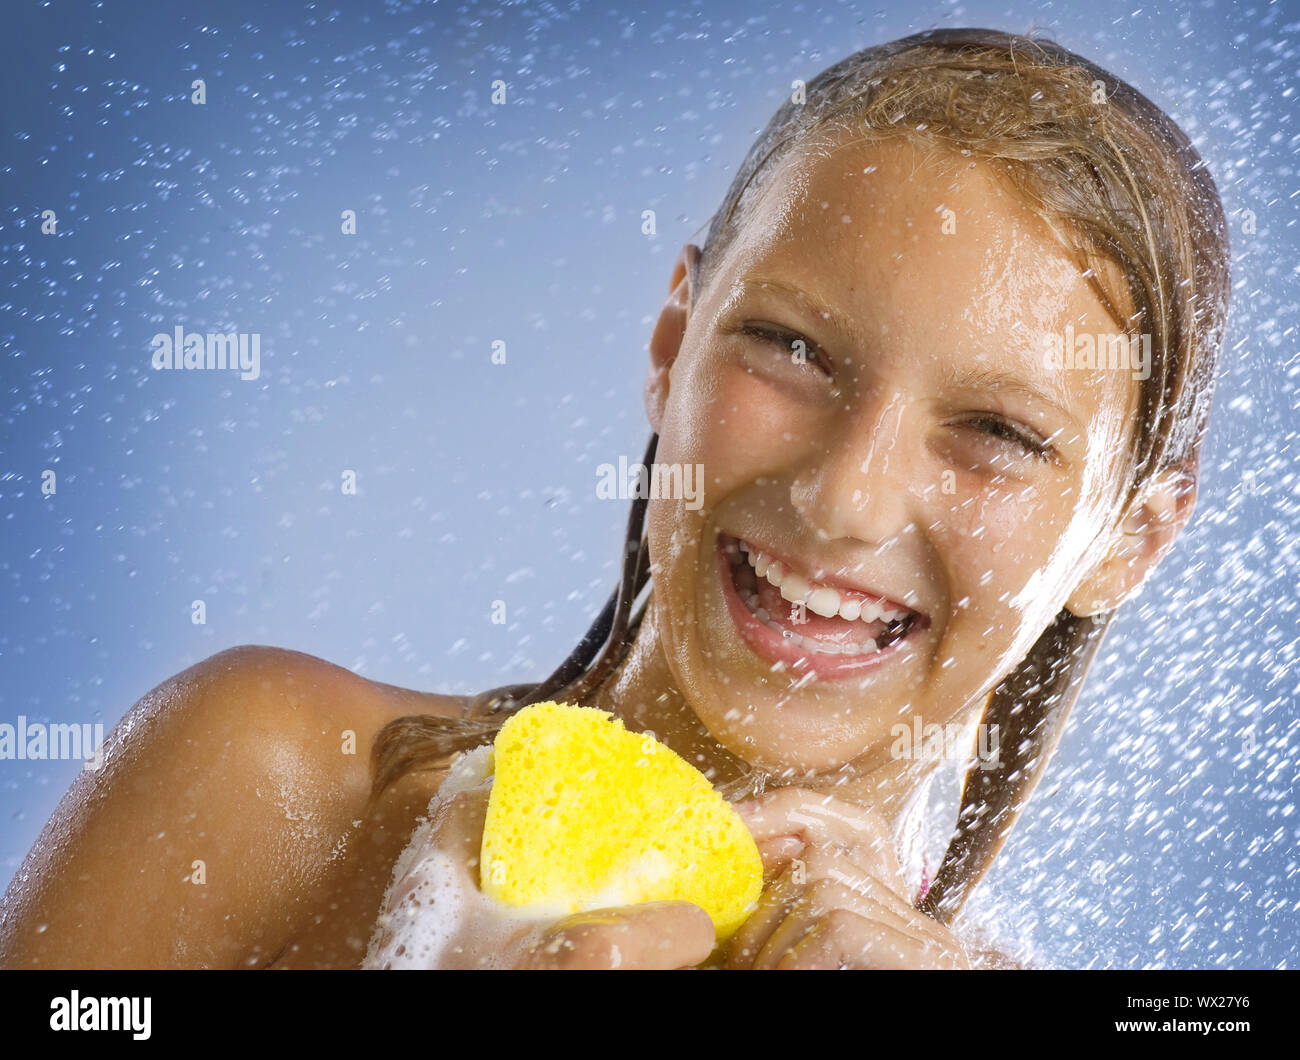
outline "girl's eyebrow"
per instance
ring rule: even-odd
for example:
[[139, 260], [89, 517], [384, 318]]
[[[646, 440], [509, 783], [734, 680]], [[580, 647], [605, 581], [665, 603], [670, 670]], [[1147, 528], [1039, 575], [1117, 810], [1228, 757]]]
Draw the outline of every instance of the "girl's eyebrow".
[[736, 281], [735, 286], [747, 289], [752, 288], [773, 290], [800, 304], [807, 312], [824, 321], [857, 349], [867, 349], [871, 347], [868, 338], [852, 317], [845, 315], [813, 293], [793, 286], [773, 277], [750, 274]]
[[[972, 391], [989, 390], [1018, 395], [1055, 411], [1077, 429], [1082, 426], [1069, 409], [1069, 399], [1062, 390], [1055, 386], [1046, 391], [1020, 376], [985, 368], [967, 367], [946, 372], [944, 383], [953, 388]], [[774, 291], [791, 299], [818, 318], [823, 320], [858, 349], [870, 349], [869, 340], [853, 319], [842, 313], [813, 293], [790, 285], [776, 278], [751, 273], [737, 280], [734, 286], [744, 289], [754, 288]]]
[[1081, 427], [1080, 423], [1068, 409], [1068, 399], [1062, 391], [1054, 386], [1048, 391], [1019, 376], [982, 367], [964, 367], [945, 371], [944, 382], [955, 389], [974, 391], [982, 390], [1014, 394], [1048, 407], [1070, 422], [1077, 429]]

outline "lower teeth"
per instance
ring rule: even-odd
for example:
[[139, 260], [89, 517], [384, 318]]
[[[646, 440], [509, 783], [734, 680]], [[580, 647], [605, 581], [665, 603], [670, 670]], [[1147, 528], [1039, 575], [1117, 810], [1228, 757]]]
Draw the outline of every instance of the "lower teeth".
[[[860, 642], [841, 644], [822, 641], [803, 636], [781, 625], [772, 618], [768, 611], [759, 605], [759, 599], [756, 593], [743, 590], [737, 585], [736, 590], [750, 610], [763, 624], [787, 640], [796, 642], [813, 653], [835, 655], [867, 655], [877, 652], [903, 638], [910, 629], [910, 621], [906, 618], [887, 626], [878, 639], [870, 639]], [[728, 557], [734, 567], [743, 567], [752, 574], [752, 569], [736, 549]]]
[[[873, 639], [847, 644], [839, 644], [808, 638], [786, 628], [773, 620], [767, 611], [758, 605], [758, 595], [750, 594], [743, 597], [748, 607], [764, 625], [784, 638], [796, 642], [814, 653], [837, 655], [862, 655], [871, 654], [879, 650], [881, 646]], [[890, 626], [881, 638], [883, 641], [896, 627]]]

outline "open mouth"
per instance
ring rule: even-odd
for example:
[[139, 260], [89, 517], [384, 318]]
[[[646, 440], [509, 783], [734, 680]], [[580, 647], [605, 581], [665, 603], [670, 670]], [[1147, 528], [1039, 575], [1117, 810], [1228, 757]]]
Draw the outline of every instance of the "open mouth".
[[855, 671], [894, 655], [911, 634], [929, 625], [924, 615], [900, 602], [879, 595], [817, 581], [805, 572], [797, 571], [752, 543], [726, 534], [718, 534], [721, 571], [729, 606], [741, 634], [751, 648], [772, 662], [803, 662], [824, 677]]

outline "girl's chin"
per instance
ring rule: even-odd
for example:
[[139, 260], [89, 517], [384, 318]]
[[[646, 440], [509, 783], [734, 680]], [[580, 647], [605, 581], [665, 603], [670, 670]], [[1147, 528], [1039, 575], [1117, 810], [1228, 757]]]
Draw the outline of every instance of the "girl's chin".
[[[721, 747], [754, 768], [785, 778], [811, 773], [824, 774], [839, 769], [875, 744], [889, 745], [889, 724], [870, 699], [837, 688], [833, 694], [806, 688], [789, 691], [726, 680], [726, 671], [718, 669], [716, 658], [702, 658], [701, 679], [689, 683], [692, 710], [701, 725]], [[835, 726], [828, 726], [828, 719], [835, 719]]]
[[[782, 709], [776, 705], [769, 709], [755, 705], [754, 709], [745, 711], [745, 715], [755, 719], [751, 727], [737, 727], [733, 711], [731, 719], [701, 716], [700, 720], [719, 744], [750, 767], [760, 769], [785, 783], [804, 775], [833, 773], [858, 757], [867, 741], [862, 739], [842, 751], [827, 747], [824, 732], [808, 718], [807, 733], [799, 731], [803, 726], [791, 726], [786, 713], [786, 724], [782, 724]], [[762, 735], [753, 735], [754, 728], [762, 730]]]

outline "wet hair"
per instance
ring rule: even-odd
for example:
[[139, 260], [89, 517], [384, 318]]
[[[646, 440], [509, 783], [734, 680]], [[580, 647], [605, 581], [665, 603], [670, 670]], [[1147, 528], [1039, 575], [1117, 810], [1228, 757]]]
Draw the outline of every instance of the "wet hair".
[[[1125, 332], [1151, 334], [1152, 361], [1119, 483], [1110, 512], [1116, 524], [1155, 474], [1182, 471], [1186, 489], [1195, 482], [1227, 312], [1229, 282], [1226, 222], [1213, 180], [1187, 137], [1166, 114], [1125, 82], [1049, 40], [980, 29], [940, 29], [861, 50], [828, 68], [782, 105], [749, 151], [709, 226], [691, 287], [692, 307], [719, 267], [772, 177], [801, 150], [845, 135], [872, 140], [905, 139], [969, 156], [991, 166], [1073, 254], [1102, 304]], [[1082, 618], [1062, 609], [987, 699], [981, 721], [999, 733], [999, 764], [975, 763], [967, 769], [954, 834], [919, 908], [948, 924], [991, 866], [1049, 761], [1115, 611]], [[645, 499], [636, 499], [629, 516], [619, 584], [576, 649], [545, 681], [494, 688], [472, 698], [464, 719], [409, 716], [387, 724], [377, 736], [373, 753], [374, 797], [409, 771], [445, 768], [457, 752], [489, 741], [511, 712], [547, 698], [580, 703], [615, 670], [634, 638], [646, 606], [633, 607], [650, 582]], [[723, 790], [730, 799], [761, 791], [767, 778], [758, 770]], [[658, 436], [652, 437], [643, 463], [652, 463]]]

